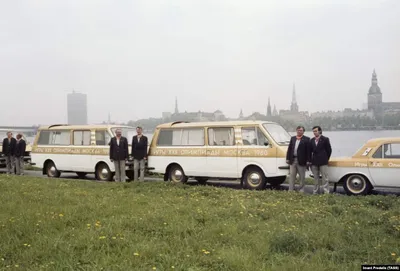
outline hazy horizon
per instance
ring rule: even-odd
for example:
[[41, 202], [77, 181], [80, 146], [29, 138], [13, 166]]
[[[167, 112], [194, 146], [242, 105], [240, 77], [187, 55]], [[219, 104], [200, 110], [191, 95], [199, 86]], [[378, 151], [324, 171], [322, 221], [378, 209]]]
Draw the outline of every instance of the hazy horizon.
[[265, 114], [269, 97], [278, 110], [290, 108], [293, 82], [295, 83], [299, 110], [312, 112], [328, 110], [342, 110], [348, 107], [360, 110], [366, 102], [373, 69], [375, 69], [385, 102], [400, 101], [400, 34], [400, 0], [329, 0], [255, 1], [220, 0], [186, 1], [182, 0], [126, 1], [60, 1], [41, 0], [37, 1], [5, 1], [0, 12], [0, 88], [2, 95], [2, 111], [0, 125], [25, 125], [59, 123], [67, 123], [67, 94], [74, 90], [88, 95], [88, 119], [91, 124], [107, 121], [109, 112], [113, 121], [122, 122], [149, 117], [161, 117], [162, 112], [173, 112], [176, 95], [181, 112], [205, 111], [212, 112], [219, 109], [228, 117], [238, 117], [241, 108], [246, 116], [256, 111]]

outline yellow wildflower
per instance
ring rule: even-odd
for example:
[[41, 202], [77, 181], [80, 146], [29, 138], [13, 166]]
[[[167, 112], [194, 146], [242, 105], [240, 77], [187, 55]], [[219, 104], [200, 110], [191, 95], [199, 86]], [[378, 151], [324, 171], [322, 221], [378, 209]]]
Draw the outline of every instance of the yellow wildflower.
[[100, 236], [99, 239], [106, 239], [106, 236]]
[[134, 256], [139, 256], [139, 253], [134, 253]]
[[391, 253], [391, 254], [394, 258], [396, 255], [396, 253]]

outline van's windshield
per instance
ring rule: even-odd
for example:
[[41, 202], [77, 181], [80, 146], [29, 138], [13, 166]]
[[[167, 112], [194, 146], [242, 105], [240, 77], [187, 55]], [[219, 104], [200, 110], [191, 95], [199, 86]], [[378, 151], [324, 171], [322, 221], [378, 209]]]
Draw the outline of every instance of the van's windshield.
[[131, 142], [134, 135], [135, 137], [136, 133], [136, 129], [132, 128], [122, 127], [115, 127], [111, 129], [113, 134], [113, 136], [115, 136], [115, 132], [117, 129], [121, 129], [123, 138], [124, 137], [127, 138], [129, 144], [133, 143]]
[[277, 144], [282, 145], [288, 145], [290, 142], [291, 137], [289, 133], [280, 125], [275, 123], [264, 123], [263, 126]]

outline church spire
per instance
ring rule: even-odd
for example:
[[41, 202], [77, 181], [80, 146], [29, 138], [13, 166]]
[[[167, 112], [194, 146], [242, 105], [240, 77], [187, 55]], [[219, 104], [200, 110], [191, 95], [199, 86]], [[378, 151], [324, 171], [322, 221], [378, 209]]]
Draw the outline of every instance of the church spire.
[[176, 96], [175, 98], [175, 112], [173, 113], [178, 114], [179, 113], [178, 106], [178, 101]]
[[298, 108], [296, 96], [295, 84], [293, 83], [292, 99], [291, 106], [291, 111], [294, 112], [298, 112]]
[[381, 92], [380, 87], [378, 85], [377, 75], [375, 70], [374, 68], [372, 75], [371, 82], [371, 86], [369, 90], [369, 94], [380, 94]]
[[242, 109], [240, 110], [239, 119], [243, 119], [244, 117]]
[[267, 112], [267, 116], [271, 116], [272, 114], [271, 110], [270, 97], [268, 97], [268, 101]]
[[276, 106], [274, 103], [273, 116], [278, 116], [278, 112], [277, 111]]

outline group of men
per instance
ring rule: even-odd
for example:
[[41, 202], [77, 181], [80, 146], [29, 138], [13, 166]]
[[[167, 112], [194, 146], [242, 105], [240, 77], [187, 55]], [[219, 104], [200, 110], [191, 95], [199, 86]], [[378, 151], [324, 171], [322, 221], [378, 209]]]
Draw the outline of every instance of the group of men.
[[7, 174], [14, 174], [14, 171], [18, 175], [24, 175], [24, 156], [26, 149], [26, 143], [21, 134], [18, 134], [14, 139], [12, 132], [8, 132], [6, 138], [4, 138], [2, 146], [2, 155], [5, 156], [6, 166], [7, 170]]
[[[109, 154], [111, 162], [113, 162], [115, 167], [115, 182], [126, 182], [126, 174], [125, 170], [126, 164], [129, 158], [129, 146], [128, 139], [122, 135], [122, 130], [118, 128], [115, 132], [116, 136], [112, 138], [109, 144], [110, 148]], [[137, 127], [136, 129], [137, 135], [133, 136], [132, 143], [131, 154], [134, 160], [134, 181], [138, 180], [138, 172], [140, 169], [140, 181], [144, 181], [145, 163], [147, 159], [147, 151], [148, 141], [147, 137], [142, 134], [142, 127]]]
[[[314, 187], [313, 194], [319, 194], [322, 180], [323, 184], [322, 186], [324, 193], [329, 193], [329, 183], [327, 171], [328, 167], [328, 163], [332, 153], [332, 150], [329, 138], [322, 135], [322, 130], [320, 126], [313, 127], [313, 131], [314, 137], [310, 139], [310, 138], [304, 135], [305, 130], [303, 126], [298, 126], [296, 130], [297, 135], [292, 137], [287, 152], [286, 162], [290, 165], [289, 191], [295, 190], [295, 181], [298, 173], [300, 184], [299, 191], [304, 193], [306, 171], [311, 167], [311, 170], [314, 176]], [[323, 177], [321, 181], [320, 175]]]

